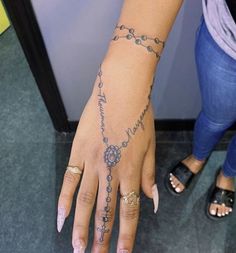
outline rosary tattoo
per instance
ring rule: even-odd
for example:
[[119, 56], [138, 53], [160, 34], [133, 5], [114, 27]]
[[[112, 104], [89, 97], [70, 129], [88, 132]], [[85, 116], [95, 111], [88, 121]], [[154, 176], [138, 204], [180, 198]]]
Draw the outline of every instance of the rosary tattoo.
[[[115, 35], [112, 40], [115, 41], [120, 40], [118, 39], [124, 38], [128, 40], [133, 40], [137, 46], [138, 45], [145, 47], [148, 52], [153, 53], [155, 54], [158, 59], [160, 59], [160, 53], [156, 50], [154, 48], [155, 46], [160, 45], [164, 48], [165, 44], [165, 42], [156, 37], [154, 38], [150, 37], [146, 35], [136, 35], [135, 30], [135, 29], [127, 27], [124, 25], [118, 25], [118, 23], [115, 27], [115, 31], [116, 29], [118, 32], [123, 30], [125, 32], [120, 35], [121, 34], [115, 34]], [[153, 46], [152, 47], [149, 43], [147, 46], [147, 42], [153, 42], [151, 43], [155, 45]]]
[[[111, 184], [112, 180], [112, 170], [121, 159], [121, 150], [127, 147], [131, 139], [136, 133], [139, 128], [144, 129], [144, 125], [143, 123], [144, 117], [149, 108], [150, 102], [151, 93], [155, 78], [154, 76], [147, 99], [147, 103], [133, 126], [125, 130], [126, 137], [119, 145], [110, 144], [109, 140], [105, 133], [105, 112], [104, 107], [107, 102], [107, 97], [103, 90], [104, 84], [102, 78], [103, 74], [101, 64], [97, 75], [99, 80], [98, 81], [98, 105], [100, 120], [100, 130], [105, 148], [103, 160], [104, 160], [108, 172], [106, 178], [107, 185], [106, 186], [106, 197], [105, 199], [106, 203], [103, 211], [102, 220], [102, 224], [97, 229], [100, 233], [99, 243], [103, 243], [105, 233], [109, 233], [110, 231], [106, 224], [110, 221], [111, 205], [111, 196], [112, 188]], [[126, 38], [130, 41], [134, 37], [136, 45], [141, 45], [147, 48], [148, 52], [155, 53], [156, 57], [160, 58], [159, 53], [155, 51], [151, 46], [147, 46], [142, 42], [148, 40], [153, 40], [157, 44], [161, 44], [164, 48], [164, 41], [162, 41], [157, 38], [152, 39], [145, 35], [136, 36], [133, 28], [128, 28], [123, 25], [119, 26], [115, 26], [121, 30], [128, 30], [128, 35], [124, 36], [120, 36], [116, 35], [112, 40], [117, 40], [120, 38]]]

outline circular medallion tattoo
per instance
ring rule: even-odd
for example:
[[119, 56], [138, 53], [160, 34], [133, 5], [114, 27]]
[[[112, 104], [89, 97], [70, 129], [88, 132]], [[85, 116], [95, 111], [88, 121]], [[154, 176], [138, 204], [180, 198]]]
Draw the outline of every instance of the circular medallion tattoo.
[[118, 146], [111, 145], [107, 147], [106, 150], [104, 154], [104, 160], [108, 167], [112, 167], [116, 165], [120, 160], [121, 156], [121, 153]]

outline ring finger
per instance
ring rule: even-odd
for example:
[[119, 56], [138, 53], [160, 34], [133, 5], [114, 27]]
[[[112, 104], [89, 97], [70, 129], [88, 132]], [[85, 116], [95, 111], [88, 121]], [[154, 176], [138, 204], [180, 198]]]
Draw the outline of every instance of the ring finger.
[[140, 203], [140, 175], [135, 175], [132, 181], [125, 179], [120, 182], [120, 190], [121, 194], [120, 203], [120, 222], [119, 235], [117, 247], [117, 253], [131, 253], [132, 251], [136, 233], [139, 215]]

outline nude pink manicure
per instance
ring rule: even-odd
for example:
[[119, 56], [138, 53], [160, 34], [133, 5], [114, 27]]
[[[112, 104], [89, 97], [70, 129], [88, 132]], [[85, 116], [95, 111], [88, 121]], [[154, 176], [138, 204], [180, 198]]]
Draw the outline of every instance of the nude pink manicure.
[[153, 199], [154, 207], [154, 213], [156, 213], [158, 209], [159, 203], [159, 195], [157, 185], [155, 185], [157, 184], [153, 185], [152, 190]]
[[83, 242], [81, 240], [77, 240], [75, 243], [74, 249], [73, 253], [84, 253], [85, 251], [85, 247], [83, 246]]
[[58, 232], [61, 232], [63, 226], [65, 221], [66, 215], [66, 209], [64, 207], [60, 207], [58, 208], [57, 221], [57, 228]]

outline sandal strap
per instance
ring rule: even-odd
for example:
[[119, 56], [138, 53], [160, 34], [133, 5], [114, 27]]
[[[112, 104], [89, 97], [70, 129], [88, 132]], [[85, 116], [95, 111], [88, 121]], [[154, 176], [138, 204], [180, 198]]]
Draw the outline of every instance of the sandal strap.
[[218, 204], [220, 205], [225, 204], [226, 208], [227, 207], [233, 208], [235, 196], [235, 192], [233, 191], [223, 189], [216, 186], [215, 187], [212, 192], [210, 199], [210, 202], [214, 204]]
[[171, 173], [186, 187], [189, 185], [195, 175], [186, 165], [181, 162], [180, 162], [172, 169]]

